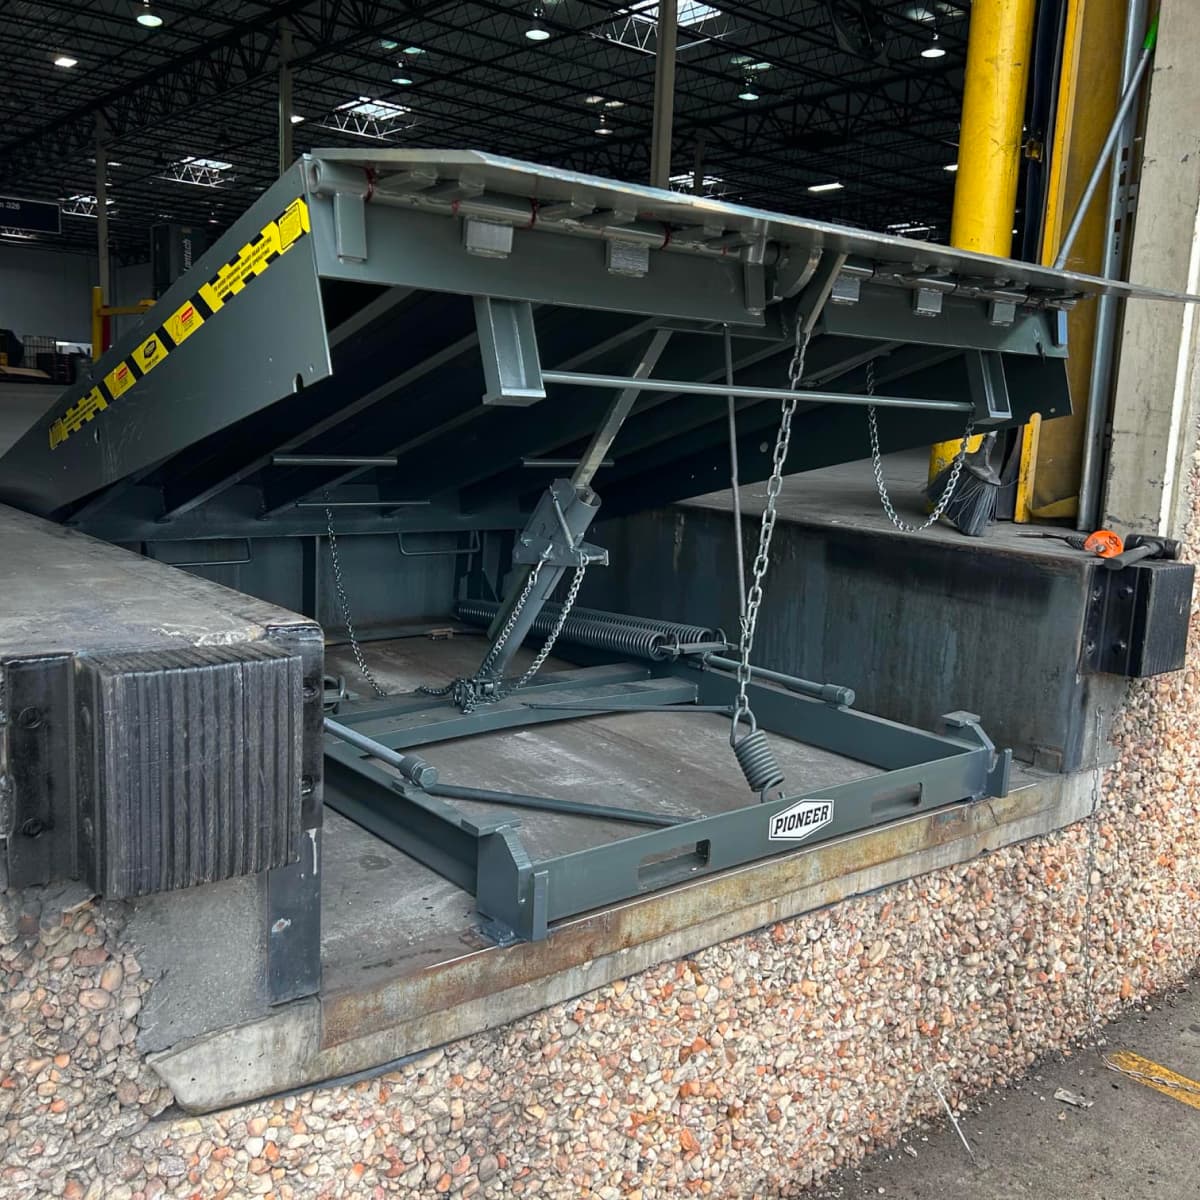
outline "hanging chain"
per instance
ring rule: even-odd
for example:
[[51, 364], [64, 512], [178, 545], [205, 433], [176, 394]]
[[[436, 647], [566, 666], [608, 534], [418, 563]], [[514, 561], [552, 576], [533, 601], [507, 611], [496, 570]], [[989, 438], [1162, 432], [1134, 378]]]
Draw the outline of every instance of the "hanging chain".
[[498, 700], [526, 686], [540, 669], [550, 654], [575, 603], [586, 572], [587, 563], [582, 555], [561, 610], [547, 638], [528, 668], [510, 687], [504, 687], [501, 681], [487, 678], [497, 658], [509, 639], [538, 581], [545, 558], [534, 564], [513, 608], [476, 674], [471, 677], [461, 677], [440, 688], [421, 686], [416, 690], [422, 694], [437, 697], [452, 696], [464, 713], [471, 713], [479, 699]]
[[548, 658], [560, 634], [575, 603], [586, 572], [587, 562], [581, 558], [580, 564], [576, 569], [566, 597], [559, 614], [544, 643], [530, 665], [517, 681], [512, 690], [516, 691], [527, 685]]
[[[947, 483], [933, 510], [921, 525], [912, 525], [898, 515], [891, 501], [888, 489], [883, 477], [883, 467], [879, 441], [876, 406], [870, 404], [867, 410], [873, 473], [881, 504], [892, 525], [901, 532], [914, 533], [927, 530], [941, 519], [953, 499], [967, 457], [969, 440], [973, 435], [975, 418], [974, 413], [969, 417], [961, 442], [960, 450], [953, 463]], [[872, 358], [866, 365], [866, 390], [868, 396], [875, 396], [875, 362]]]
[[811, 333], [805, 330], [797, 316], [794, 351], [788, 367], [789, 386], [793, 394], [783, 401], [780, 421], [773, 452], [771, 473], [767, 482], [766, 500], [761, 519], [757, 551], [752, 570], [752, 581], [746, 596], [745, 613], [740, 619], [737, 691], [730, 736], [731, 745], [738, 742], [738, 724], [746, 719], [750, 727], [748, 733], [753, 733], [756, 727], [747, 692], [751, 677], [750, 660], [759, 612], [763, 597], [763, 583], [769, 564], [769, 552], [777, 516], [777, 502], [782, 487], [783, 475], [790, 444], [792, 422], [798, 403], [796, 393], [801, 385]]
[[527, 580], [509, 617], [495, 640], [477, 673], [477, 677], [487, 675], [499, 654], [506, 644], [538, 580], [544, 562], [544, 558], [533, 565]]
[[378, 696], [383, 697], [387, 695], [386, 691], [378, 682], [366, 663], [352, 620], [340, 562], [340, 558], [333, 523], [332, 507], [327, 504], [325, 510], [329, 547], [337, 600], [353, 653], [360, 672]]

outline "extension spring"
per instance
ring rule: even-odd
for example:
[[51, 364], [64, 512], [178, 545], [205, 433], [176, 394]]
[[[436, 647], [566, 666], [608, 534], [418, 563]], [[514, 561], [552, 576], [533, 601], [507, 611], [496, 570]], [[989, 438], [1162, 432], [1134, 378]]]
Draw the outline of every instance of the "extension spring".
[[[723, 630], [575, 606], [559, 637], [585, 646], [662, 661], [671, 657], [679, 645], [726, 641]], [[501, 607], [496, 602], [481, 600], [460, 601], [455, 609], [459, 619], [487, 626]], [[560, 604], [547, 601], [534, 624], [533, 631], [543, 637], [562, 609]], [[621, 634], [605, 638], [603, 627], [618, 627]], [[656, 640], [636, 637], [640, 634], [662, 635]], [[576, 630], [584, 632], [582, 637], [577, 635]]]
[[777, 761], [764, 731], [756, 728], [735, 742], [733, 746], [735, 756], [750, 789], [760, 794], [781, 786], [785, 777]]
[[[598, 619], [590, 614], [598, 610], [575, 610], [567, 617], [558, 639], [590, 648], [611, 652], [623, 656], [663, 662], [672, 656], [675, 635], [646, 625], [628, 624]], [[491, 622], [499, 608], [495, 602], [473, 600], [460, 602], [456, 607], [456, 614], [462, 620], [485, 626]], [[546, 637], [557, 620], [560, 609], [558, 604], [546, 604], [533, 622], [532, 633], [537, 636]]]

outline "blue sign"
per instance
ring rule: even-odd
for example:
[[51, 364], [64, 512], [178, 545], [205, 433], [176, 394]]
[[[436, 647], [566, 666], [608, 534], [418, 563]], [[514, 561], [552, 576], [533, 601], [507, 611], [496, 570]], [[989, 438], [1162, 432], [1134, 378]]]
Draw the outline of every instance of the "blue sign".
[[55, 203], [8, 196], [0, 196], [0, 229], [11, 229], [23, 232], [56, 234], [61, 232], [61, 213], [59, 205]]

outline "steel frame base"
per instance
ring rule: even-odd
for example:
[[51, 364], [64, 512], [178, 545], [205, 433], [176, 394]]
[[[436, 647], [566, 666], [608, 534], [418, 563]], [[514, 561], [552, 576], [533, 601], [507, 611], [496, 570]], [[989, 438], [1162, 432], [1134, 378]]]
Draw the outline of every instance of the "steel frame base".
[[[546, 938], [553, 922], [648, 892], [953, 804], [1007, 794], [1011, 751], [997, 752], [973, 714], [958, 712], [944, 716], [942, 733], [931, 733], [764, 685], [750, 685], [749, 696], [761, 728], [880, 768], [881, 773], [807, 794], [802, 792], [549, 858], [533, 860], [522, 841], [519, 816], [505, 812], [483, 821], [469, 819], [451, 803], [425, 793], [347, 743], [326, 738], [325, 803], [398, 849], [409, 854], [476, 896], [478, 910], [498, 940]], [[640, 704], [723, 705], [733, 702], [737, 685], [731, 674], [679, 664], [659, 666], [622, 663], [553, 674], [505, 701], [463, 715], [447, 700], [416, 694], [343, 708], [337, 719], [397, 751], [464, 736], [585, 715], [546, 707], [561, 699], [575, 706], [595, 701], [597, 712]], [[802, 841], [772, 840], [771, 818], [801, 801], [828, 801], [832, 808], [825, 823]]]

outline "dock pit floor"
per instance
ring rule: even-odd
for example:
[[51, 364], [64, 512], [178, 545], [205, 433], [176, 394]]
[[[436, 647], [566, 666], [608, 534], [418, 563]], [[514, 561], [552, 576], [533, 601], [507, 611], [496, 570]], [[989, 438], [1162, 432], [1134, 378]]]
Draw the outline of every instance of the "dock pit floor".
[[[547, 941], [499, 947], [485, 936], [471, 895], [334, 812], [326, 810], [322, 920], [323, 983], [320, 995], [273, 1009], [255, 1019], [193, 1038], [151, 1055], [150, 1060], [186, 1110], [212, 1111], [258, 1096], [373, 1068], [502, 1024], [647, 968], [796, 915], [1061, 827], [1086, 814], [1092, 793], [1092, 772], [1049, 776], [1018, 768], [1010, 795], [1002, 799], [955, 806], [641, 896], [556, 924]], [[500, 733], [431, 746], [427, 755], [449, 782], [518, 788], [569, 798], [616, 803], [614, 785], [644, 787], [655, 808], [687, 815], [746, 803], [720, 715], [620, 714], [576, 719], [515, 733]], [[414, 637], [363, 643], [368, 665], [388, 691], [441, 681], [476, 664], [484, 642], [469, 633], [444, 642]], [[521, 812], [523, 835], [538, 854], [638, 832], [628, 824]], [[864, 764], [775, 737], [788, 777], [833, 782], [871, 772]], [[351, 689], [362, 688], [349, 646], [330, 647], [328, 668], [343, 672]], [[495, 809], [463, 803], [463, 812]]]

